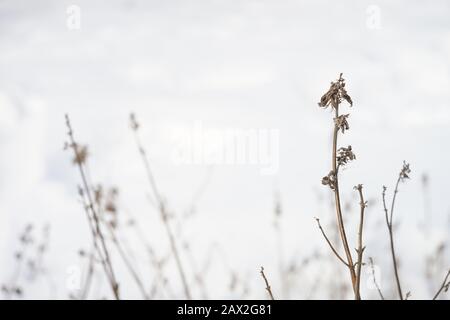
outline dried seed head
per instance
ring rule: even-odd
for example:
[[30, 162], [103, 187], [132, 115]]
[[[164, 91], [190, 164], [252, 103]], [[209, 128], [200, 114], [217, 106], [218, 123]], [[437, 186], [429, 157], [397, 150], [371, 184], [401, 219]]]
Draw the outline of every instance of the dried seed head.
[[94, 201], [98, 204], [100, 204], [103, 198], [103, 189], [102, 185], [98, 185], [94, 190]]
[[136, 117], [134, 113], [131, 113], [130, 116], [130, 126], [132, 130], [136, 131], [138, 130], [140, 125], [139, 124], [136, 119]]
[[73, 164], [82, 165], [85, 163], [88, 155], [88, 149], [86, 145], [82, 146], [77, 144], [78, 143], [74, 143], [71, 147], [73, 148], [75, 156], [74, 155], [73, 161], [72, 159]]
[[340, 129], [342, 133], [349, 129], [349, 125], [347, 119], [349, 116], [349, 114], [344, 114], [342, 115], [341, 115], [336, 118], [334, 118], [335, 126], [339, 129]]
[[401, 182], [402, 181], [404, 181], [404, 179], [409, 179], [409, 173], [411, 172], [410, 168], [410, 164], [403, 161], [403, 166], [399, 174]]
[[341, 166], [347, 164], [348, 162], [356, 159], [356, 157], [352, 150], [352, 147], [350, 146], [346, 147], [348, 148], [343, 147], [338, 149], [337, 153], [337, 157], [336, 159], [339, 166]]
[[345, 100], [352, 106], [353, 103], [351, 97], [347, 93], [345, 89], [345, 81], [342, 77], [342, 72], [339, 78], [336, 82], [332, 82], [328, 91], [322, 96], [320, 102], [317, 104], [321, 107], [326, 108], [330, 105], [335, 109], [337, 109], [340, 103]]
[[322, 184], [324, 185], [328, 185], [332, 191], [336, 189], [336, 176], [333, 170], [331, 171], [330, 171], [328, 175], [322, 178]]

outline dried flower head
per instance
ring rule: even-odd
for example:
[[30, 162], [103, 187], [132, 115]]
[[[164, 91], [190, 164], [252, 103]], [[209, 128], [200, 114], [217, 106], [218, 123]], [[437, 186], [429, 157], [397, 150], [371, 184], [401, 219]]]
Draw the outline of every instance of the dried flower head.
[[328, 175], [322, 178], [322, 184], [324, 185], [328, 185], [332, 191], [336, 189], [336, 176], [334, 172], [335, 171], [330, 171]]
[[136, 131], [138, 130], [140, 125], [139, 124], [136, 119], [136, 117], [134, 113], [131, 113], [130, 116], [130, 126], [132, 130]]
[[340, 103], [345, 100], [352, 106], [353, 103], [351, 97], [347, 93], [345, 89], [345, 81], [342, 77], [342, 72], [339, 78], [336, 82], [332, 82], [328, 91], [322, 96], [320, 102], [317, 104], [321, 107], [326, 108], [330, 105], [335, 109], [337, 109]]
[[348, 162], [356, 159], [356, 157], [352, 150], [352, 148], [350, 145], [347, 147], [343, 147], [338, 149], [337, 153], [337, 157], [336, 159], [339, 166], [341, 166], [347, 164]]
[[411, 172], [410, 168], [410, 164], [403, 161], [403, 166], [400, 172], [399, 176], [401, 181], [404, 181], [404, 179], [409, 179], [409, 173]]
[[82, 146], [76, 143], [75, 143], [71, 146], [73, 149], [75, 154], [73, 160], [72, 159], [73, 164], [81, 165], [85, 163], [88, 155], [88, 149], [86, 145]]
[[334, 118], [335, 124], [336, 127], [341, 130], [342, 133], [349, 129], [349, 125], [347, 119], [349, 116], [349, 114], [344, 114], [342, 115], [341, 115], [336, 118]]
[[94, 188], [94, 199], [95, 203], [100, 204], [103, 198], [103, 189], [102, 185], [98, 185], [98, 186]]

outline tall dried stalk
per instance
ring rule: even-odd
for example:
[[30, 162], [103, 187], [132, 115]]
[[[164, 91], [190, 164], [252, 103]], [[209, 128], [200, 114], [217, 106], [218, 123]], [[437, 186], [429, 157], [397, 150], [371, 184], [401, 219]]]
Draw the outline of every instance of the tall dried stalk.
[[332, 83], [329, 89], [322, 97], [319, 106], [325, 108], [331, 106], [335, 113], [333, 131], [332, 159], [331, 170], [328, 175], [322, 179], [322, 184], [329, 186], [334, 193], [335, 203], [336, 217], [341, 243], [344, 249], [345, 255], [345, 260], [340, 256], [326, 235], [319, 223], [319, 227], [326, 240], [333, 252], [339, 259], [349, 270], [352, 287], [355, 299], [361, 299], [360, 290], [361, 269], [363, 264], [362, 258], [364, 249], [362, 245], [362, 238], [364, 215], [364, 209], [366, 206], [362, 193], [362, 184], [354, 188], [359, 192], [360, 198], [361, 212], [358, 235], [357, 262], [354, 263], [347, 237], [344, 223], [339, 186], [339, 169], [351, 161], [356, 159], [351, 146], [338, 148], [338, 138], [339, 132], [343, 133], [349, 129], [348, 118], [349, 114], [339, 114], [339, 108], [343, 100], [347, 101], [351, 107], [353, 103], [345, 88], [345, 81], [342, 77], [342, 72], [338, 80]]
[[266, 287], [266, 289], [271, 299], [271, 300], [275, 300], [272, 292], [271, 287], [264, 272], [264, 268], [262, 266], [260, 272], [260, 273], [265, 283]]
[[80, 300], [84, 300], [87, 299], [92, 283], [93, 278], [95, 270], [95, 248], [88, 254], [89, 256], [88, 260], [89, 258], [88, 264], [87, 273], [82, 290], [80, 296]]
[[145, 287], [135, 268], [127, 256], [115, 233], [115, 232], [111, 226], [106, 223], [106, 227], [108, 230], [113, 243], [115, 245], [118, 252], [128, 270], [129, 271], [144, 299], [149, 300], [150, 298], [146, 291]]
[[133, 113], [130, 116], [130, 125], [134, 134], [136, 144], [138, 148], [141, 159], [144, 165], [150, 187], [152, 193], [156, 201], [161, 220], [164, 226], [169, 240], [170, 246], [176, 262], [177, 268], [179, 272], [185, 294], [187, 299], [190, 300], [191, 296], [190, 290], [188, 285], [184, 270], [171, 226], [168, 220], [168, 214], [165, 202], [157, 186], [156, 181], [152, 172], [150, 164], [147, 157], [145, 149], [140, 141], [138, 133], [139, 125]]
[[364, 198], [362, 191], [362, 185], [360, 184], [354, 188], [358, 191], [360, 199], [360, 220], [358, 232], [358, 248], [356, 249], [357, 253], [356, 276], [356, 291], [359, 295], [360, 299], [360, 291], [361, 273], [363, 262], [363, 253], [365, 249], [362, 243], [363, 241], [363, 228], [365, 208], [367, 207], [367, 203]]
[[100, 259], [114, 296], [116, 300], [120, 300], [119, 291], [119, 287], [115, 277], [111, 260], [108, 247], [107, 247], [105, 238], [101, 229], [101, 224], [100, 219], [95, 207], [92, 192], [88, 182], [85, 167], [85, 163], [87, 156], [87, 151], [86, 147], [82, 147], [76, 142], [68, 114], [65, 117], [68, 131], [69, 143], [66, 144], [66, 148], [72, 149], [74, 156], [73, 162], [78, 167], [82, 182], [82, 187], [79, 188], [79, 193], [83, 201], [84, 207], [86, 213], [93, 239], [94, 246]]
[[389, 235], [391, 256], [392, 258], [395, 277], [397, 290], [400, 300], [403, 300], [404, 298], [402, 291], [400, 279], [399, 274], [398, 265], [395, 248], [394, 241], [393, 218], [394, 208], [400, 182], [402, 182], [406, 179], [409, 179], [409, 174], [411, 171], [408, 163], [404, 162], [401, 170], [397, 179], [391, 204], [390, 212], [388, 212], [386, 201], [386, 186], [383, 186], [382, 197], [383, 206], [385, 214], [385, 219], [388, 230]]
[[450, 280], [447, 279], [450, 277], [450, 270], [449, 270], [446, 275], [443, 282], [442, 283], [440, 287], [436, 293], [433, 298], [433, 300], [436, 300], [438, 298], [442, 291], [446, 292], [449, 290], [450, 286]]
[[369, 260], [373, 282], [376, 288], [381, 299], [381, 300], [385, 300], [384, 295], [383, 295], [381, 290], [376, 279], [374, 265], [372, 257], [369, 257]]

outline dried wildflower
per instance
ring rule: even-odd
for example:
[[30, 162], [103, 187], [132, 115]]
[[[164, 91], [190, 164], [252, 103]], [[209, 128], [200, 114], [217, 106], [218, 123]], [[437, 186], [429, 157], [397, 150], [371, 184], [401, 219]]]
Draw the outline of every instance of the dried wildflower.
[[350, 146], [346, 147], [348, 148], [343, 147], [338, 149], [337, 153], [337, 157], [336, 159], [339, 166], [347, 164], [348, 162], [356, 159], [356, 157], [352, 150], [352, 147]]
[[88, 149], [86, 145], [82, 146], [79, 145], [75, 143], [72, 146], [75, 155], [72, 161], [73, 161], [73, 164], [81, 165], [85, 163], [88, 155]]
[[400, 172], [399, 176], [401, 181], [404, 181], [404, 179], [409, 179], [409, 173], [411, 172], [410, 168], [410, 164], [403, 161], [403, 166]]
[[96, 203], [99, 204], [100, 204], [103, 198], [103, 189], [102, 185], [98, 185], [94, 190], [94, 198]]
[[132, 130], [136, 131], [138, 130], [140, 125], [139, 124], [137, 121], [134, 113], [131, 113], [130, 116], [130, 126]]
[[322, 184], [324, 185], [328, 185], [332, 191], [336, 189], [336, 176], [334, 172], [335, 171], [330, 171], [328, 175], [322, 178]]
[[326, 108], [330, 105], [335, 109], [337, 109], [340, 103], [345, 100], [352, 106], [353, 103], [351, 97], [347, 93], [345, 89], [345, 81], [342, 77], [342, 72], [339, 78], [336, 82], [332, 82], [328, 91], [322, 96], [320, 102], [317, 104], [321, 107]]
[[118, 192], [117, 188], [113, 187], [114, 188], [109, 189], [106, 201], [105, 202], [105, 208], [104, 208], [106, 212], [115, 213], [116, 213], [117, 209], [116, 202], [118, 194]]
[[344, 114], [342, 115], [341, 115], [336, 118], [334, 118], [335, 126], [339, 129], [340, 129], [342, 133], [349, 129], [349, 125], [347, 119], [349, 116], [349, 114]]

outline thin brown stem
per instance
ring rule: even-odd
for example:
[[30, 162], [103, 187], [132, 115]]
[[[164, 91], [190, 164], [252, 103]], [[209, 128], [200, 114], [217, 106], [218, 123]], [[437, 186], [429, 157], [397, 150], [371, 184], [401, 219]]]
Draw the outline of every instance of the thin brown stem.
[[150, 186], [150, 188], [156, 200], [161, 219], [165, 228], [167, 235], [169, 239], [170, 246], [173, 253], [180, 276], [185, 294], [187, 299], [191, 301], [191, 296], [185, 273], [178, 250], [176, 244], [172, 229], [168, 220], [168, 215], [163, 197], [161, 195], [157, 186], [156, 181], [152, 172], [151, 167], [144, 148], [140, 141], [139, 136], [137, 132], [139, 126], [136, 121], [133, 114], [130, 118], [131, 122], [131, 126], [134, 133], [135, 140], [145, 169]]
[[385, 300], [385, 299], [379, 286], [376, 279], [374, 265], [373, 260], [370, 256], [369, 259], [369, 261], [371, 269], [372, 276], [374, 284], [376, 288], [381, 299], [381, 300]]
[[449, 270], [446, 275], [443, 282], [442, 283], [440, 287], [436, 293], [433, 298], [433, 300], [436, 300], [438, 298], [442, 291], [448, 291], [448, 290], [450, 286], [450, 281], [448, 281], [448, 279], [450, 276], [450, 270]]
[[271, 287], [268, 281], [264, 272], [264, 268], [262, 266], [260, 272], [262, 277], [263, 277], [266, 287], [266, 289], [269, 295], [271, 300], [275, 300], [272, 292]]
[[110, 236], [114, 245], [115, 245], [120, 256], [124, 262], [127, 268], [139, 289], [144, 299], [148, 300], [150, 299], [147, 293], [144, 285], [133, 265], [129, 260], [116, 235], [113, 229], [108, 223], [109, 222], [104, 222], [110, 234]]
[[388, 210], [386, 204], [386, 187], [383, 186], [382, 198], [385, 215], [386, 222], [389, 234], [390, 244], [390, 248], [394, 271], [397, 289], [400, 300], [404, 299], [400, 282], [398, 267], [396, 255], [394, 242], [393, 221], [393, 213], [396, 197], [397, 192], [398, 194], [398, 187], [401, 180], [401, 176], [399, 176], [396, 185], [391, 205], [391, 210], [388, 215]]
[[[352, 287], [355, 295], [355, 299], [359, 299], [356, 289], [356, 275], [355, 270], [353, 266], [353, 260], [350, 249], [348, 243], [342, 214], [340, 197], [339, 188], [338, 177], [337, 154], [337, 144], [339, 129], [338, 125], [334, 125], [333, 137], [332, 160], [332, 170], [335, 176], [335, 188], [334, 190], [337, 221], [339, 232], [346, 256], [352, 284]], [[339, 109], [337, 106], [335, 109], [335, 114], [336, 120], [339, 116]]]
[[364, 199], [362, 191], [362, 185], [360, 184], [354, 188], [359, 192], [360, 202], [360, 220], [358, 234], [358, 245], [357, 254], [356, 277], [356, 296], [361, 300], [360, 287], [361, 277], [361, 273], [363, 262], [363, 253], [365, 249], [362, 244], [363, 240], [363, 234], [364, 214], [367, 204]]
[[[82, 181], [85, 195], [87, 199], [87, 207], [86, 211], [88, 215], [88, 219], [91, 223], [91, 217], [94, 225], [90, 224], [94, 238], [94, 242], [95, 244], [98, 237], [104, 258], [102, 259], [104, 268], [109, 280], [116, 301], [120, 299], [119, 292], [119, 287], [115, 277], [109, 253], [102, 231], [101, 232], [99, 217], [94, 207], [94, 201], [91, 192], [83, 165], [84, 160], [79, 153], [78, 146], [74, 137], [73, 129], [72, 129], [68, 115], [66, 115], [66, 124], [70, 141], [70, 146], [74, 153], [75, 164], [77, 165]], [[89, 217], [89, 210], [91, 214]]]
[[327, 236], [320, 223], [320, 219], [316, 218], [315, 218], [317, 222], [319, 228], [321, 232], [329, 246], [332, 251], [336, 256], [345, 266], [349, 267], [348, 263], [341, 257]]
[[80, 294], [80, 299], [83, 300], [87, 299], [91, 286], [94, 273], [95, 269], [95, 247], [89, 254], [89, 258], [87, 274], [85, 282], [83, 288], [81, 296]]

